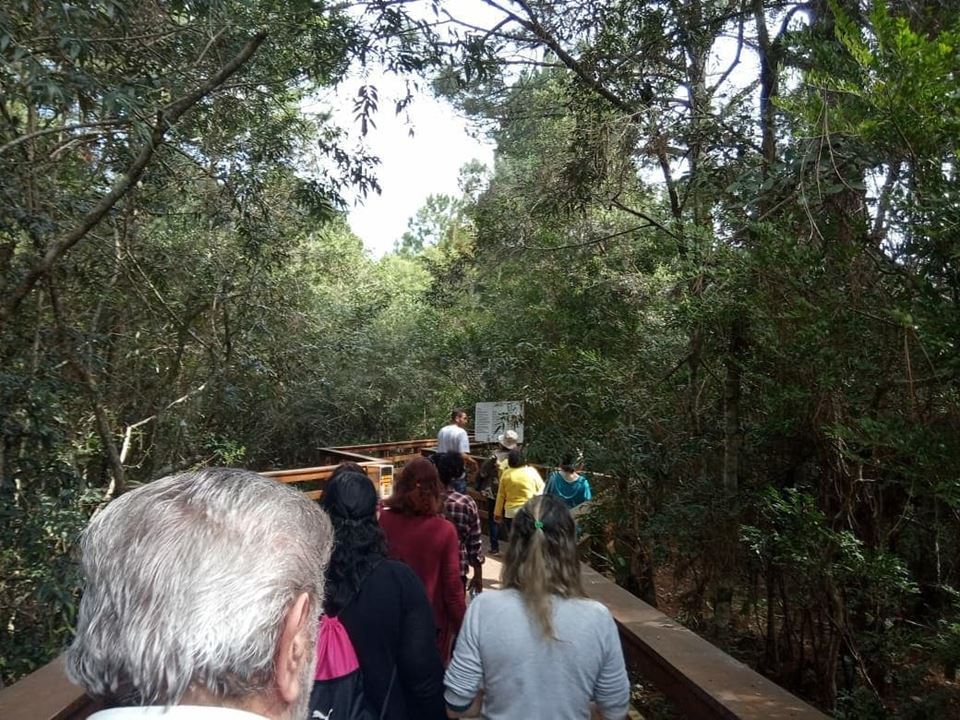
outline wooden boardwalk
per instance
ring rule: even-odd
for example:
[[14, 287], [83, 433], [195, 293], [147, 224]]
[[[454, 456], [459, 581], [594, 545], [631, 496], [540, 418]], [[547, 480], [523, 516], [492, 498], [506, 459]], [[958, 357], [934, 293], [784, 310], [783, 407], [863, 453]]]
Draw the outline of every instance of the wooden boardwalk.
[[[744, 720], [825, 720], [824, 714], [642, 601], [586, 565], [582, 565], [587, 596], [604, 604], [610, 611], [619, 628], [625, 656], [632, 670], [641, 674], [689, 718]], [[62, 656], [0, 692], [0, 720], [83, 720], [99, 706], [68, 682], [63, 671]], [[319, 467], [263, 472], [281, 482], [297, 485], [310, 497], [319, 497], [327, 478], [339, 461], [356, 460], [384, 494], [389, 494], [395, 466], [417, 456], [431, 452], [432, 439], [336, 448], [323, 448], [328, 464]], [[484, 589], [500, 589], [501, 557], [487, 556], [484, 568]]]

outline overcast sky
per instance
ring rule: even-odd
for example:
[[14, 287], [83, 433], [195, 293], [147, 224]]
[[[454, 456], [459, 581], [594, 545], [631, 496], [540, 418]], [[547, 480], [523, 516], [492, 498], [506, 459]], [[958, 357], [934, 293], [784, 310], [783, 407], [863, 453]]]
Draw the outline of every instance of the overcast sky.
[[380, 111], [375, 115], [376, 128], [371, 128], [364, 141], [369, 151], [382, 160], [376, 173], [383, 192], [379, 195], [373, 194], [364, 199], [356, 198], [349, 212], [350, 226], [374, 256], [379, 257], [390, 250], [406, 229], [408, 220], [424, 202], [429, 194], [445, 193], [454, 195], [459, 193], [457, 181], [460, 168], [470, 160], [476, 159], [491, 167], [493, 160], [493, 145], [482, 138], [471, 137], [465, 120], [445, 101], [434, 98], [427, 87], [420, 91], [405, 115], [397, 116], [394, 109], [397, 100], [405, 95], [403, 83], [398, 78], [372, 72], [367, 78], [352, 78], [339, 86], [336, 97], [319, 101], [317, 105], [333, 107], [335, 116], [342, 126], [349, 128], [356, 143], [360, 141], [359, 124], [353, 119], [353, 103], [359, 87], [364, 84], [374, 85], [378, 89]]
[[[397, 116], [394, 110], [397, 101], [407, 95], [403, 80], [373, 68], [357, 69], [330, 95], [304, 106], [304, 110], [332, 110], [336, 121], [353, 134], [346, 149], [354, 148], [361, 140], [360, 128], [353, 116], [353, 106], [359, 87], [365, 84], [376, 86], [379, 96], [379, 111], [374, 118], [376, 125], [363, 140], [366, 150], [382, 159], [376, 173], [383, 192], [365, 199], [353, 198], [349, 214], [350, 226], [373, 255], [378, 257], [390, 251], [407, 227], [407, 222], [424, 203], [428, 195], [442, 193], [454, 195], [460, 193], [457, 182], [460, 168], [474, 158], [491, 167], [493, 162], [493, 145], [484, 139], [471, 136], [465, 121], [446, 101], [435, 99], [425, 83], [404, 115]], [[495, 22], [501, 15], [479, 0], [458, 0], [457, 11], [460, 18], [479, 25]], [[433, 16], [429, 0], [414, 0], [407, 4], [406, 11], [426, 17]]]

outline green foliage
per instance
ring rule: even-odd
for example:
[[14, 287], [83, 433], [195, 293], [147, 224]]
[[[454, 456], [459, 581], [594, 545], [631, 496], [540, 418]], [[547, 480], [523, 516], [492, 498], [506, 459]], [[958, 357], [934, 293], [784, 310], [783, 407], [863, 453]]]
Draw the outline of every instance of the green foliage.
[[[178, 124], [142, 182], [49, 273], [60, 295], [39, 287], [2, 329], [0, 494], [14, 510], [3, 536], [3, 619], [3, 674], [8, 679], [52, 654], [67, 635], [76, 591], [67, 559], [72, 537], [118, 479], [107, 452], [115, 444], [129, 485], [204, 461], [260, 467], [311, 464], [322, 445], [433, 435], [450, 406], [500, 398], [525, 401], [528, 454], [548, 465], [572, 447], [583, 448], [599, 499], [582, 528], [589, 558], [632, 591], [666, 608], [792, 689], [841, 717], [934, 717], [956, 706], [955, 687], [930, 679], [956, 670], [960, 567], [958, 398], [960, 287], [956, 253], [959, 17], [950, 3], [931, 3], [922, 15], [904, 3], [817, 2], [801, 13], [775, 2], [652, 3], [640, 0], [518, 4], [500, 25], [444, 38], [391, 3], [373, 3], [360, 17], [317, 11], [312, 4], [226, 3], [164, 13], [121, 2], [73, 9], [0, 10], [1, 148], [0, 255], [1, 297], [125, 170], [161, 104], [213, 71], [259, 27], [270, 29], [269, 44], [248, 67]], [[375, 190], [374, 157], [347, 153], [329, 117], [303, 117], [298, 103], [315, 85], [335, 82], [352, 58], [378, 57], [393, 70], [419, 71], [442, 61], [434, 88], [459, 104], [498, 144], [494, 168], [465, 167], [460, 196], [431, 196], [391, 255], [374, 262], [337, 212], [345, 185]], [[748, 82], [711, 65], [726, 37], [742, 37], [742, 52], [764, 62]], [[357, 97], [358, 121], [374, 133], [375, 89]], [[128, 42], [147, 21], [159, 23], [153, 51]], [[302, 159], [319, 147], [332, 173], [306, 175]]]
[[[311, 465], [317, 447], [337, 441], [407, 434], [411, 411], [370, 391], [383, 359], [398, 350], [386, 313], [401, 313], [420, 282], [416, 273], [375, 268], [341, 218], [342, 192], [375, 192], [375, 156], [344, 150], [344, 132], [325, 114], [307, 115], [300, 108], [320, 88], [337, 84], [351, 64], [374, 57], [396, 72], [425, 67], [431, 59], [410, 32], [410, 18], [397, 8], [373, 7], [361, 17], [315, 2], [140, 3], [115, 0], [103, 3], [6, 3], [0, 10], [0, 502], [0, 678], [5, 684], [56, 655], [68, 639], [78, 590], [72, 552], [77, 533], [98, 505], [130, 486], [202, 463]], [[209, 85], [185, 116], [171, 118], [171, 109]], [[95, 219], [90, 211], [123, 187], [125, 191]], [[133, 174], [138, 158], [148, 158], [142, 175]], [[240, 53], [264, 38], [247, 59]], [[421, 379], [411, 373], [408, 396]], [[392, 415], [381, 418], [374, 410], [381, 405]]]
[[[487, 34], [467, 28], [461, 50], [436, 85], [488, 129], [499, 150], [488, 188], [465, 208], [475, 231], [474, 248], [464, 253], [459, 291], [443, 298], [461, 329], [437, 339], [445, 364], [454, 363], [477, 397], [515, 397], [526, 401], [529, 454], [548, 464], [567, 446], [586, 447], [589, 469], [613, 476], [585, 527], [592, 560], [646, 598], [659, 582], [672, 586], [672, 610], [725, 643], [737, 638], [738, 653], [805, 696], [836, 712], [917, 717], [949, 707], [951, 689], [927, 693], [928, 659], [918, 648], [938, 647], [949, 658], [956, 567], [956, 364], [958, 284], [955, 266], [957, 13], [949, 4], [933, 3], [921, 15], [896, 2], [814, 4], [801, 14], [770, 3], [659, 3], [607, 0], [580, 6], [526, 5]], [[765, 63], [752, 86], [738, 86], [735, 72], [705, 71], [723, 36], [741, 36]], [[544, 51], [542, 68], [513, 59], [530, 47]], [[732, 618], [721, 607], [732, 601], [744, 611]]]
[[0, 673], [6, 678], [17, 677], [48, 661], [52, 652], [67, 644], [71, 636], [79, 595], [79, 578], [73, 555], [76, 541], [92, 510], [99, 501], [98, 493], [92, 489], [72, 486], [66, 475], [58, 494], [53, 495], [40, 489], [23, 488], [17, 503], [0, 505], [0, 518], [4, 531], [0, 554], [0, 601], [2, 628], [0, 632]]
[[469, 230], [463, 226], [461, 201], [447, 195], [429, 195], [425, 203], [408, 222], [408, 229], [395, 244], [394, 251], [408, 256], [417, 254], [432, 245], [438, 245], [444, 242], [456, 242], [457, 235]]

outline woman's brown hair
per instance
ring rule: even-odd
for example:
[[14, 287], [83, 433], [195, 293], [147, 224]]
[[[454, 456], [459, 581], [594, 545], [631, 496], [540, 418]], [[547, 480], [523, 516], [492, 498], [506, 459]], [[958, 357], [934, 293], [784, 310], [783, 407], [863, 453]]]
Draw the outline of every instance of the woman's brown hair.
[[443, 488], [436, 468], [427, 458], [415, 458], [405, 465], [399, 473], [394, 485], [392, 494], [383, 502], [389, 509], [409, 515], [429, 516], [439, 514], [443, 506], [442, 498]]
[[505, 588], [514, 588], [519, 591], [528, 611], [538, 623], [546, 637], [556, 639], [552, 619], [551, 595], [557, 595], [564, 598], [585, 597], [576, 545], [575, 523], [565, 504], [554, 496], [536, 496], [528, 501], [518, 512], [513, 520], [510, 539], [503, 567], [501, 581]]

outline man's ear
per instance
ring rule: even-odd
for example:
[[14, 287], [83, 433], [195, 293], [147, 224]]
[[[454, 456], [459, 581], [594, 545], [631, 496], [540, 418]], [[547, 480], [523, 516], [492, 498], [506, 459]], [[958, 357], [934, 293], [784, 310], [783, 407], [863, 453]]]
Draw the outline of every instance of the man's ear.
[[315, 652], [315, 638], [307, 638], [304, 631], [309, 622], [310, 604], [308, 593], [302, 593], [293, 602], [285, 615], [277, 651], [276, 670], [276, 683], [280, 697], [288, 704], [296, 703], [300, 697], [302, 690], [300, 686], [302, 677], [301, 672], [304, 663], [310, 663], [309, 653]]

